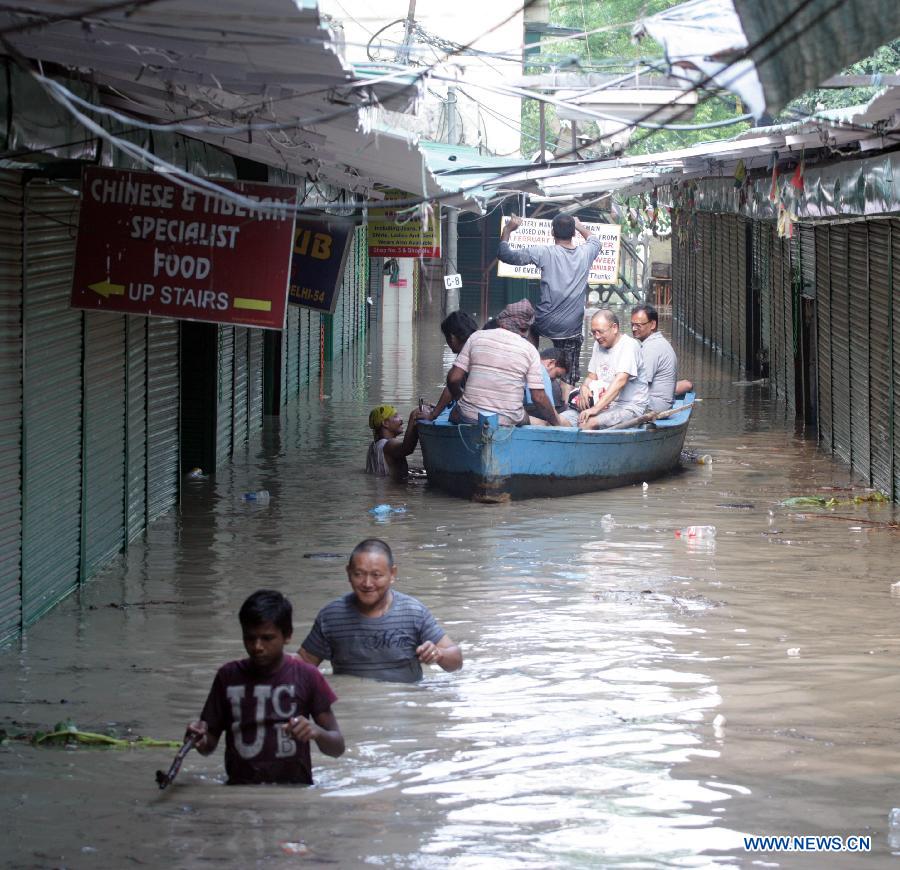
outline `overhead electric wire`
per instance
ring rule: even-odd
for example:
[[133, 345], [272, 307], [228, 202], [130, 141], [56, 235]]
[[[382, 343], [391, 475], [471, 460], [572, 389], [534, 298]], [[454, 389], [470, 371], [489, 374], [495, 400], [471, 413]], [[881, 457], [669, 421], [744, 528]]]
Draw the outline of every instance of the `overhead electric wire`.
[[157, 4], [168, 0], [120, 0], [120, 2], [99, 5], [69, 13], [49, 14], [15, 7], [1, 10], [23, 15], [38, 16], [43, 20], [28, 22], [0, 29], [0, 37], [36, 29], [67, 21], [82, 21], [87, 18], [109, 12], [132, 8], [140, 8]]

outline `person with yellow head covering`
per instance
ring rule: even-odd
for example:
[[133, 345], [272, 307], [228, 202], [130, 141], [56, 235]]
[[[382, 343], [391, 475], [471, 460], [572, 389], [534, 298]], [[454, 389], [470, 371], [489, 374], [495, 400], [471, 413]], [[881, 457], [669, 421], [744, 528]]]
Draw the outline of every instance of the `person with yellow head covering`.
[[403, 480], [408, 474], [408, 467], [406, 457], [413, 453], [418, 443], [418, 434], [416, 423], [419, 417], [428, 417], [428, 411], [415, 410], [410, 414], [405, 435], [403, 419], [393, 405], [383, 404], [376, 407], [370, 412], [368, 422], [373, 434], [373, 442], [369, 445], [366, 463], [366, 472], [380, 476]]

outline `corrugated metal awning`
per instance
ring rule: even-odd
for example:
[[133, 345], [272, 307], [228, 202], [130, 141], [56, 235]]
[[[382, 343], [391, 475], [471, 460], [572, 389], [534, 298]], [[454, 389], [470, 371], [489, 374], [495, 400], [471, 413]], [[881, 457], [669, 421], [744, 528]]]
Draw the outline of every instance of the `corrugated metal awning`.
[[[63, 0], [38, 0], [27, 7], [0, 9], [0, 28], [11, 46], [27, 58], [82, 71], [108, 89], [103, 101], [125, 114], [166, 122], [189, 121], [209, 128], [188, 134], [234, 154], [368, 195], [376, 183], [396, 187], [424, 197], [440, 196], [446, 191], [429, 170], [413, 136], [376, 129], [373, 119], [377, 107], [406, 110], [420, 94], [418, 77], [407, 72], [377, 77], [369, 72], [359, 81], [337, 52], [312, 0], [259, 0], [252, 4], [230, 0], [211, 3], [188, 0], [118, 4], [104, 12], [77, 13]], [[248, 127], [237, 133], [219, 133], [217, 127]], [[460, 206], [480, 210], [475, 200], [465, 199]]]

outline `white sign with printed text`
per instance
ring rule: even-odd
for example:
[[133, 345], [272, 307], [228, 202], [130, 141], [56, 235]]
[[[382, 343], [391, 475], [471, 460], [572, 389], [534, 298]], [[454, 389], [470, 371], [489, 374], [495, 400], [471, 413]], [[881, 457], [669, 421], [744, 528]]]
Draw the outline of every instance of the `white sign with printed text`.
[[449, 274], [444, 276], [444, 285], [446, 290], [454, 289], [458, 289], [462, 288], [462, 279], [461, 274], [455, 273], [457, 274]]
[[[588, 279], [589, 285], [614, 284], [618, 283], [618, 268], [620, 248], [620, 226], [615, 224], [583, 223], [585, 227], [599, 238], [601, 243], [600, 251], [591, 268]], [[550, 220], [531, 218], [523, 218], [519, 228], [510, 235], [509, 244], [513, 249], [522, 249], [528, 247], [554, 244]], [[540, 270], [535, 265], [519, 266], [498, 262], [498, 276], [529, 279], [540, 279]], [[584, 244], [584, 239], [577, 231], [573, 239], [576, 246]], [[508, 221], [509, 217], [505, 216], [501, 219], [501, 231]]]

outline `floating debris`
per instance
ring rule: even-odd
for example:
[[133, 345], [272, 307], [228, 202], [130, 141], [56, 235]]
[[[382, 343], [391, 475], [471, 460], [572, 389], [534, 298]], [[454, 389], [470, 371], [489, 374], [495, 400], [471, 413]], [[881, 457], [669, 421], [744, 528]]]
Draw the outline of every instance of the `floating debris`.
[[868, 503], [886, 503], [890, 500], [878, 490], [846, 498], [839, 498], [835, 496], [817, 496], [813, 495], [792, 497], [785, 499], [778, 504], [783, 507], [808, 506], [816, 506], [831, 507], [843, 505], [858, 505]]
[[182, 744], [178, 741], [157, 739], [138, 736], [121, 738], [99, 733], [79, 730], [73, 720], [65, 720], [55, 724], [50, 731], [37, 730], [11, 733], [0, 729], [0, 743], [12, 740], [29, 743], [35, 746], [46, 746], [61, 745], [68, 746], [81, 745], [120, 749], [143, 748], [179, 748]]

